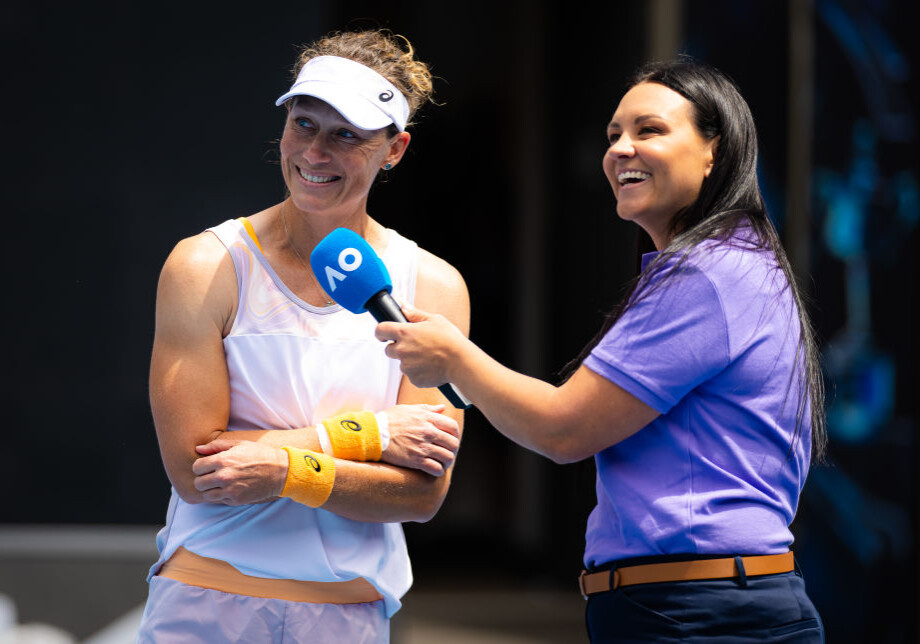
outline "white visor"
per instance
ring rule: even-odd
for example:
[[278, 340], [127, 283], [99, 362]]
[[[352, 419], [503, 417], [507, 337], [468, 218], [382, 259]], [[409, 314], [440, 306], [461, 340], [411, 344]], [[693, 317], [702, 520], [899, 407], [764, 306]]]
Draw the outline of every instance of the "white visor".
[[404, 131], [408, 120], [409, 108], [405, 97], [393, 84], [372, 69], [352, 60], [334, 56], [319, 56], [310, 60], [303, 66], [290, 90], [279, 98], [275, 104], [280, 105], [293, 97], [304, 95], [315, 97], [329, 104], [351, 123], [361, 129], [376, 130], [394, 124], [400, 131]]

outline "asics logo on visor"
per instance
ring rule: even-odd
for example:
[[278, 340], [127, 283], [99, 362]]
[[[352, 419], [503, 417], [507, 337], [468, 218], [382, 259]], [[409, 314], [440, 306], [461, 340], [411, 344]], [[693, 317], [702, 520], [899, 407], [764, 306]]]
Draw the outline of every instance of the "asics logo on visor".
[[378, 97], [381, 102], [387, 102], [391, 100], [394, 96], [392, 91], [387, 90], [387, 91], [381, 93]]

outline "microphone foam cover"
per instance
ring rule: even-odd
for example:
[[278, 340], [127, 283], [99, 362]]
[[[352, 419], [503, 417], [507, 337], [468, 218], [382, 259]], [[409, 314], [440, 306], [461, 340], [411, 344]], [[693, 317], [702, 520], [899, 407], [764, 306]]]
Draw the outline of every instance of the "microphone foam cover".
[[392, 292], [392, 284], [387, 268], [367, 241], [355, 232], [345, 228], [337, 228], [324, 238], [311, 253], [310, 262], [317, 279], [322, 287], [333, 300], [353, 313], [365, 313], [365, 305], [371, 297], [383, 290]]

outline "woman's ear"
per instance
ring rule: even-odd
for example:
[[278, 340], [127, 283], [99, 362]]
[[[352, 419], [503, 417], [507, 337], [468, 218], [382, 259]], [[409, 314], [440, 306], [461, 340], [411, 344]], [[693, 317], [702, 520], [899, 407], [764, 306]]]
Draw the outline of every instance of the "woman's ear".
[[710, 175], [718, 153], [718, 146], [720, 139], [720, 134], [709, 141], [709, 153], [706, 162], [706, 167], [704, 171], [704, 175], [707, 179]]
[[411, 140], [411, 135], [407, 132], [399, 132], [389, 141], [389, 151], [385, 159], [385, 164], [384, 169], [390, 169], [396, 166], [402, 158]]

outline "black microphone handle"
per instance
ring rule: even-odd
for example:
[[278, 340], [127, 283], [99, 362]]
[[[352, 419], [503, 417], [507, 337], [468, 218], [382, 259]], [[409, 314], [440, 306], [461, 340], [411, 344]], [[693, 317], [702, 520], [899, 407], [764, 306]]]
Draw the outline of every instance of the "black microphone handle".
[[396, 322], [407, 323], [408, 321], [400, 307], [387, 290], [381, 290], [369, 299], [365, 305], [366, 310], [379, 322], [391, 321]]
[[[407, 323], [408, 320], [399, 306], [387, 290], [381, 290], [367, 301], [364, 308], [379, 322], [389, 321]], [[455, 408], [466, 409], [472, 406], [471, 402], [455, 387], [450, 383], [446, 383], [437, 387]]]

